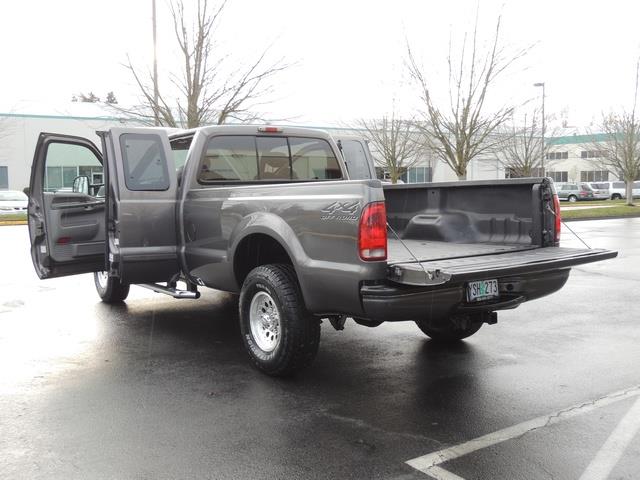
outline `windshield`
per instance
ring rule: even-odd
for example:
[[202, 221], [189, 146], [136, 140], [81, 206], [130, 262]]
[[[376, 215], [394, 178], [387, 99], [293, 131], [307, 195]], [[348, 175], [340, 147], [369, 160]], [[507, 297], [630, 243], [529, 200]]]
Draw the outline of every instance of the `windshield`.
[[28, 197], [22, 192], [16, 191], [0, 191], [0, 201], [27, 201]]

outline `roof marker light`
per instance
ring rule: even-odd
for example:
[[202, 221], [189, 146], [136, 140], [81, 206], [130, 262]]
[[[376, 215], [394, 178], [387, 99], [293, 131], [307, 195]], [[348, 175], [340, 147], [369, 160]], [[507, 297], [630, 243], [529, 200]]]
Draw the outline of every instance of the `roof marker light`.
[[258, 127], [258, 132], [265, 133], [280, 133], [284, 130], [280, 127], [268, 126], [260, 126], [262, 127]]

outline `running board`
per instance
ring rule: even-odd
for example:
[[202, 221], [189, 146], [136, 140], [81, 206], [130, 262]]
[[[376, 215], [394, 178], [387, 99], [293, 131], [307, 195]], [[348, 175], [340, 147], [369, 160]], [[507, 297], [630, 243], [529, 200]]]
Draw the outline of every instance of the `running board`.
[[179, 299], [198, 299], [200, 296], [200, 292], [197, 291], [181, 290], [174, 288], [157, 284], [152, 283], [150, 284], [135, 284], [137, 285], [154, 291], [155, 292], [165, 294], [173, 297]]

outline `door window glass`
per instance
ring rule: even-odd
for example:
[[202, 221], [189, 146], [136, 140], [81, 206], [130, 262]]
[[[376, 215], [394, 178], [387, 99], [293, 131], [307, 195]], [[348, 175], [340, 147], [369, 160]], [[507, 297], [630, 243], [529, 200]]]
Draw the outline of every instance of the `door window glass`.
[[120, 142], [124, 168], [125, 182], [128, 189], [134, 191], [160, 191], [169, 189], [170, 182], [166, 159], [161, 139], [157, 134], [122, 134], [120, 138]]
[[79, 176], [85, 176], [89, 177], [89, 183], [92, 183], [92, 172], [102, 175], [103, 169], [101, 161], [98, 158], [90, 149], [84, 146], [64, 143], [51, 143], [48, 147], [46, 155], [46, 164], [44, 184], [44, 190], [50, 192], [64, 191], [68, 192], [72, 191], [75, 178]]
[[340, 179], [342, 176], [338, 161], [327, 141], [319, 139], [291, 137], [289, 139], [293, 169], [293, 178], [303, 180], [319, 180]]

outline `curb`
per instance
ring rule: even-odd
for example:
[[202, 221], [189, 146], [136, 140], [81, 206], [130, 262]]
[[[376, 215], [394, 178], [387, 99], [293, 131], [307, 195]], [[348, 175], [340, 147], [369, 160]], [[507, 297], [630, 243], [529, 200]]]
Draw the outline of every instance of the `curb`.
[[599, 220], [623, 219], [628, 218], [640, 218], [640, 214], [634, 214], [630, 215], [626, 215], [610, 216], [602, 217], [604, 216], [596, 217], [592, 217], [570, 218], [562, 218], [563, 223], [564, 222], [582, 221]]
[[19, 220], [15, 220], [13, 221], [10, 220], [6, 221], [0, 221], [0, 226], [8, 226], [23, 225], [27, 225], [27, 221]]

